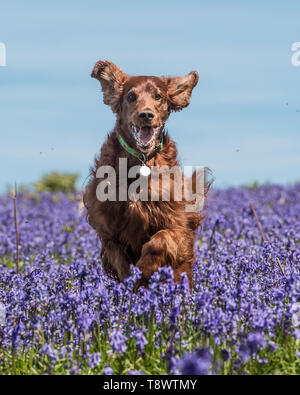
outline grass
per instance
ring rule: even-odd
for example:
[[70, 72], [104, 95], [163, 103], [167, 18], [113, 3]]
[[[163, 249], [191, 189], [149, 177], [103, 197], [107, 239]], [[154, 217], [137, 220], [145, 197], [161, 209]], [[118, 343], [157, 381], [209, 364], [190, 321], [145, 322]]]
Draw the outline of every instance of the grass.
[[[257, 359], [251, 358], [248, 363], [235, 367], [235, 361], [238, 357], [234, 352], [234, 346], [226, 347], [231, 352], [233, 357], [228, 362], [222, 363], [220, 356], [221, 349], [215, 346], [212, 339], [197, 340], [197, 335], [187, 340], [186, 350], [193, 350], [204, 345], [211, 345], [214, 351], [215, 364], [218, 368], [218, 374], [232, 375], [237, 374], [266, 375], [296, 375], [300, 374], [300, 358], [296, 358], [296, 351], [299, 350], [299, 342], [290, 336], [280, 333], [276, 339], [278, 346], [278, 350], [272, 352], [268, 350], [262, 350], [259, 354], [260, 359], [267, 359], [267, 362], [263, 364], [258, 362]], [[83, 363], [80, 373], [88, 375], [93, 374], [101, 374], [106, 365], [111, 366], [115, 374], [128, 374], [129, 370], [141, 371], [148, 375], [156, 374], [154, 375], [166, 374], [167, 370], [166, 361], [161, 358], [161, 352], [166, 352], [165, 348], [157, 348], [152, 346], [155, 338], [155, 332], [151, 335], [149, 330], [148, 337], [148, 344], [141, 355], [137, 354], [134, 340], [129, 341], [127, 350], [123, 356], [118, 355], [113, 353], [105, 335], [94, 340], [93, 351], [101, 352], [101, 362], [96, 368], [90, 368], [87, 364], [86, 360], [81, 360], [79, 356], [74, 353], [74, 359], [78, 364]], [[17, 354], [1, 349], [0, 354], [0, 373], [7, 375], [34, 375], [47, 374], [64, 375], [70, 373], [70, 364], [68, 360], [64, 359], [58, 359], [53, 366], [49, 357], [41, 355], [39, 350], [34, 348], [26, 351], [20, 349]]]

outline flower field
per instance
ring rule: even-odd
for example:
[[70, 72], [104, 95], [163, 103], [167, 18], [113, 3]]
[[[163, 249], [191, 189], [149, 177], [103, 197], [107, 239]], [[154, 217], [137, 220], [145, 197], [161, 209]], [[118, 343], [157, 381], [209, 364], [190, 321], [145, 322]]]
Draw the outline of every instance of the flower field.
[[300, 374], [300, 183], [289, 187], [267, 185], [254, 189], [236, 188], [211, 192], [205, 211], [208, 216], [199, 231], [195, 246], [197, 259], [194, 269], [194, 290], [190, 293], [184, 275], [181, 285], [174, 284], [171, 269], [166, 267], [152, 277], [149, 288], [133, 292], [134, 283], [140, 275], [134, 267], [131, 276], [124, 284], [117, 284], [103, 273], [99, 259], [100, 244], [92, 228], [87, 224], [84, 211], [79, 210], [78, 196], [60, 193], [32, 195], [20, 194], [17, 198], [20, 261], [18, 274], [16, 268], [16, 240], [13, 199], [9, 196], [0, 196], [0, 374]]

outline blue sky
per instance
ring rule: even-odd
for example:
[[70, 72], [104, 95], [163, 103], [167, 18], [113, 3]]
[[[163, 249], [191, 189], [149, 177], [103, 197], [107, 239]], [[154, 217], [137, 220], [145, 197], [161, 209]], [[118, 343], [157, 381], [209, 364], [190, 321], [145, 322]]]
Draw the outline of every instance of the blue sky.
[[90, 78], [90, 72], [98, 59], [111, 59], [127, 73], [137, 75], [182, 75], [197, 69], [201, 78], [193, 93], [191, 105], [181, 112], [172, 114], [167, 125], [170, 134], [177, 143], [183, 165], [205, 165], [213, 170], [218, 187], [251, 183], [255, 180], [262, 182], [288, 183], [300, 179], [300, 99], [299, 95], [300, 67], [293, 67], [291, 45], [300, 40], [300, 3], [296, 1], [175, 1], [73, 1], [16, 1], [0, 2], [0, 41], [7, 46], [7, 67], [0, 67], [0, 192], [4, 191], [6, 184], [33, 182], [51, 170], [79, 172], [81, 176], [79, 186], [83, 185], [94, 156], [99, 150], [107, 134], [114, 127], [114, 117], [109, 108], [103, 104], [98, 82]]

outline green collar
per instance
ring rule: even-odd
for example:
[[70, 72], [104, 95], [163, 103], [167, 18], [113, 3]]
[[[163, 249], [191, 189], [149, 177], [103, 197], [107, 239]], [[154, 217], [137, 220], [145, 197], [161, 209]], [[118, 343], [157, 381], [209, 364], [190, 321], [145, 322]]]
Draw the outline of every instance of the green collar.
[[157, 152], [161, 152], [163, 148], [163, 137], [164, 133], [162, 132], [161, 134], [159, 146], [155, 147], [153, 151], [149, 156], [145, 154], [140, 151], [138, 151], [130, 146], [128, 144], [119, 133], [118, 137], [119, 142], [123, 148], [130, 154], [138, 159], [143, 163], [147, 162], [155, 156]]

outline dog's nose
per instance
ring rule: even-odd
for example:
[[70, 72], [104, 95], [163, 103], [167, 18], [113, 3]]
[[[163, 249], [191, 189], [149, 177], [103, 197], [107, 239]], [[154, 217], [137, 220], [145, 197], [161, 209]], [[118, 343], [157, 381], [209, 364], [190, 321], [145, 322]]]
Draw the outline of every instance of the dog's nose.
[[141, 120], [148, 121], [152, 120], [154, 117], [154, 113], [152, 111], [146, 110], [148, 111], [143, 111], [139, 113], [139, 117]]

